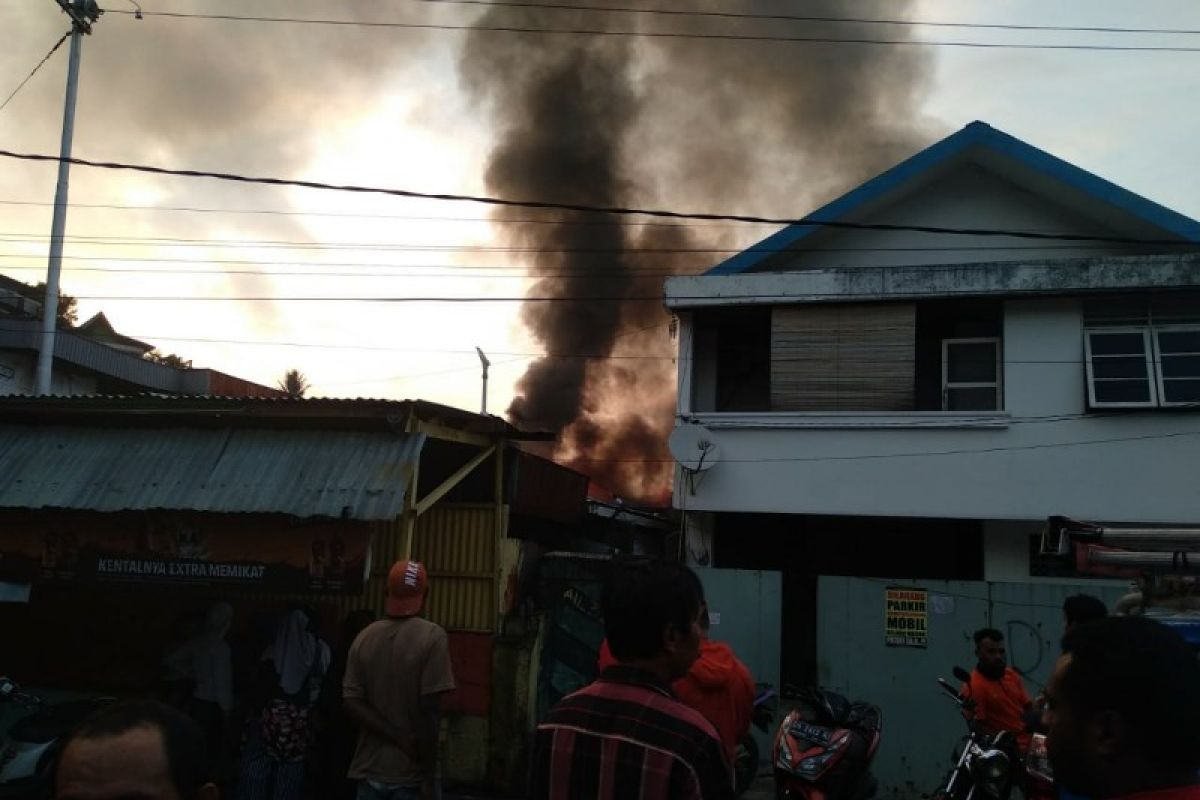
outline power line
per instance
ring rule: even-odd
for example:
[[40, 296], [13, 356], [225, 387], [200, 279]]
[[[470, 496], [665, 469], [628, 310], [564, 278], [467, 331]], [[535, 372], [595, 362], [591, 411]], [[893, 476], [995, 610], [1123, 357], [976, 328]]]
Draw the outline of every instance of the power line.
[[[524, 270], [470, 265], [461, 267], [456, 265], [373, 264], [369, 262], [343, 264], [314, 262], [312, 266], [372, 266], [384, 271], [269, 270], [238, 268], [223, 269], [167, 268], [160, 269], [81, 266], [66, 266], [65, 272], [121, 275], [126, 274], [145, 276], [219, 278], [225, 276], [247, 275], [264, 277], [323, 278], [355, 278], [388, 280], [445, 279], [470, 281], [491, 280], [537, 281], [542, 278], [571, 278], [586, 277], [607, 278], [625, 276], [631, 279], [686, 277], [691, 273], [660, 270], [644, 270], [620, 272], [609, 270], [587, 270], [561, 271], [531, 274]], [[249, 260], [219, 261], [204, 259], [178, 259], [65, 256], [64, 261], [78, 260], [171, 262], [176, 261], [200, 264], [221, 263], [283, 265], [290, 262], [262, 262]], [[5, 272], [44, 272], [44, 266], [26, 266], [9, 264], [2, 267]], [[0, 253], [0, 258], [35, 257]], [[433, 269], [446, 269], [442, 272], [422, 271]]]
[[512, 0], [414, 0], [418, 2], [439, 5], [465, 5], [485, 7], [538, 9], [639, 14], [644, 15], [764, 21], [815, 22], [819, 23], [884, 25], [914, 27], [934, 27], [958, 29], [967, 29], [1134, 34], [1200, 34], [1200, 30], [1165, 28], [1147, 28], [1096, 26], [1078, 26], [961, 22], [880, 18], [846, 17], [711, 11], [692, 9], [673, 9], [600, 6], [529, 2], [519, 2]]
[[[155, 11], [145, 11], [143, 16], [182, 19], [192, 19], [390, 29], [489, 32], [547, 35], [594, 36], [778, 43], [839, 44], [929, 47], [1068, 51], [1098, 51], [1200, 53], [1200, 47], [1186, 46], [1077, 44], [990, 42], [958, 40], [921, 40], [860, 37], [761, 35], [722, 33], [691, 33], [676, 31], [617, 31], [598, 28], [567, 28], [557, 29], [523, 26], [422, 23], [222, 14]], [[131, 11], [110, 9], [114, 13], [135, 14]]]
[[72, 33], [69, 29], [50, 49], [25, 78], [17, 86], [0, 105], [1, 112], [21, 90], [34, 76], [39, 70], [53, 55]]
[[[680, 228], [689, 229], [736, 228], [740, 225], [712, 225], [620, 220], [565, 220], [548, 218], [472, 216], [377, 214], [366, 213], [306, 211], [271, 209], [246, 209], [207, 207], [85, 203], [68, 203], [69, 208], [81, 209], [176, 212], [218, 214], [270, 215], [327, 218], [376, 219], [456, 222], [546, 225], [565, 226], [642, 227]], [[54, 203], [33, 201], [11, 200], [0, 200], [1, 205], [54, 207]], [[759, 223], [766, 226], [773, 223]]]
[[[203, 344], [226, 344], [244, 346], [278, 347], [375, 352], [460, 355], [476, 357], [475, 349], [409, 348], [373, 345], [277, 340], [251, 340], [203, 337], [190, 337], [142, 332], [123, 334], [134, 339]], [[640, 354], [570, 353], [488, 350], [493, 355], [563, 360], [666, 361], [692, 362], [700, 359], [694, 356]], [[1081, 359], [1002, 359], [1001, 366], [1020, 365], [1062, 365], [1079, 366], [1087, 362]], [[1009, 417], [1008, 420], [1042, 419], [1059, 420], [1081, 418], [1094, 418], [1101, 415], [1090, 413], [1085, 415], [1062, 414], [1028, 417]], [[669, 322], [620, 334], [622, 337], [668, 327]], [[878, 358], [846, 358], [842, 363], [878, 363]], [[812, 361], [804, 357], [781, 357], [773, 359], [777, 363]], [[5, 326], [0, 317], [0, 331], [26, 331], [27, 327]], [[85, 335], [71, 329], [62, 329], [65, 334]], [[820, 416], [821, 412], [805, 412], [807, 417]], [[829, 417], [841, 417], [839, 413], [829, 413]], [[869, 328], [865, 330], [877, 330], [881, 328]]]
[[[374, 219], [479, 223], [549, 225], [564, 227], [649, 227], [686, 230], [737, 229], [747, 225], [776, 226], [774, 222], [731, 224], [678, 223], [624, 220], [568, 219], [517, 217], [420, 215], [309, 211], [272, 209], [241, 209], [222, 207], [209, 207], [92, 203], [68, 203], [69, 208], [81, 209], [219, 214], [270, 215], [325, 218]], [[1025, 249], [1016, 245], [947, 245], [943, 246], [907, 247], [811, 247], [793, 248], [788, 252], [878, 252], [960, 250], [965, 249], [992, 250], [1014, 250]], [[0, 205], [54, 207], [53, 203], [47, 202], [0, 199]], [[1046, 249], [1049, 245], [1028, 245], [1026, 249]], [[1077, 249], [1081, 246], [1061, 245], [1058, 249]], [[24, 236], [35, 236], [35, 234], [16, 234]], [[140, 237], [122, 237], [136, 240]]]
[[1145, 239], [1084, 234], [1049, 233], [980, 228], [954, 228], [938, 226], [904, 225], [796, 218], [693, 212], [618, 206], [608, 206], [527, 199], [508, 199], [493, 196], [421, 192], [413, 190], [268, 177], [257, 177], [233, 173], [171, 168], [140, 164], [71, 158], [41, 154], [20, 153], [0, 148], [0, 156], [14, 159], [41, 162], [61, 162], [102, 169], [196, 178], [209, 178], [223, 181], [357, 193], [374, 194], [453, 202], [468, 202], [494, 206], [544, 209], [624, 216], [647, 216], [660, 218], [739, 222], [791, 226], [803, 226], [858, 230], [901, 231], [971, 236], [1001, 236], [1026, 239], [1188, 246], [1194, 247], [1197, 243], [1172, 239]]
[[[475, 303], [498, 302], [591, 303], [602, 302], [663, 302], [668, 298], [663, 294], [644, 295], [533, 295], [519, 296], [441, 295], [419, 296], [337, 296], [325, 295], [291, 296], [234, 295], [220, 296], [211, 295], [186, 297], [151, 295], [73, 295], [79, 300], [102, 301], [209, 302], [353, 302], [376, 303]], [[841, 292], [808, 292], [797, 294], [773, 294], [739, 295], [737, 299], [741, 301], [780, 304], [805, 301], [824, 297], [854, 300]], [[888, 292], [887, 299], [930, 298], [926, 292]], [[674, 301], [709, 301], [717, 298], [706, 295], [674, 295], [670, 299]], [[975, 290], [946, 290], [939, 292], [938, 298], [958, 296], [978, 296]]]
[[[698, 253], [702, 254], [828, 252], [912, 252], [1041, 250], [1048, 249], [1071, 250], [1088, 249], [1088, 244], [1064, 245], [1017, 245], [1013, 244], [858, 247], [811, 247], [787, 249], [763, 246], [762, 242], [743, 247], [687, 246], [661, 247], [624, 246], [610, 247], [556, 247], [433, 243], [314, 241], [255, 239], [221, 239], [186, 237], [74, 234], [63, 238], [66, 243], [103, 246], [190, 247], [302, 250], [358, 250], [368, 252], [435, 252], [540, 253], [633, 254], [656, 253]], [[27, 243], [49, 242], [51, 236], [42, 233], [0, 232], [0, 242]], [[1040, 231], [1045, 234], [1056, 236], [1072, 236], [1066, 232]], [[1198, 243], [1175, 241], [1176, 245], [1198, 247]], [[1144, 246], [1142, 242], [1131, 241], [1126, 243], [1111, 242], [1131, 246]]]

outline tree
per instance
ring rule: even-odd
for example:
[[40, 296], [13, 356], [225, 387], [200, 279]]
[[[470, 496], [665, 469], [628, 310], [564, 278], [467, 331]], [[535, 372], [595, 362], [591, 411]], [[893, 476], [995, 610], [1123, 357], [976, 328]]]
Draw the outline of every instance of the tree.
[[299, 398], [304, 397], [311, 387], [311, 385], [304, 374], [298, 369], [288, 369], [283, 378], [278, 381], [278, 387], [287, 393], [288, 397]]
[[[58, 295], [57, 316], [57, 328], [74, 328], [78, 323], [77, 299], [72, 296], [65, 294], [60, 290]], [[45, 282], [39, 282], [25, 295], [30, 299], [40, 303], [44, 301], [46, 286]]]
[[156, 348], [143, 354], [143, 358], [154, 363], [178, 369], [190, 369], [192, 366], [192, 360], [186, 360], [175, 354], [166, 354]]

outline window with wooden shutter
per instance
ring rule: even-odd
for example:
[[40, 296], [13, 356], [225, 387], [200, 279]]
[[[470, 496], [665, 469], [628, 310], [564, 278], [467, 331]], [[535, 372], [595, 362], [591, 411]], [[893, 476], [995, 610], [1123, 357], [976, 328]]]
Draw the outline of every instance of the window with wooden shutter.
[[915, 305], [910, 304], [872, 304], [781, 306], [773, 309], [771, 332], [771, 410], [779, 411], [906, 411], [914, 408]]

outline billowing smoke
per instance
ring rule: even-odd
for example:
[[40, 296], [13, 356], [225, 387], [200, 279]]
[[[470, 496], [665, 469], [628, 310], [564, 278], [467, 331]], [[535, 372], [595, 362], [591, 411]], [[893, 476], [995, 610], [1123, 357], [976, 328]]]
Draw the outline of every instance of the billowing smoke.
[[[486, 12], [467, 41], [461, 68], [468, 87], [490, 112], [498, 135], [486, 174], [489, 191], [508, 198], [532, 198], [604, 206], [665, 206], [678, 209], [800, 216], [813, 205], [915, 150], [923, 138], [919, 107], [932, 65], [922, 49], [900, 45], [782, 43], [620, 36], [523, 36], [486, 30], [491, 26], [721, 33], [864, 38], [864, 28], [847, 23], [790, 23], [645, 15], [620, 12], [496, 7]], [[535, 280], [522, 319], [548, 353], [522, 376], [509, 415], [518, 425], [561, 433], [559, 456], [631, 500], [663, 500], [672, 471], [664, 443], [673, 421], [675, 369], [668, 317], [659, 300], [665, 275], [707, 268], [764, 232], [715, 227], [656, 225], [575, 212], [551, 213], [537, 222], [498, 219]], [[691, 9], [765, 14], [778, 5], [710, 0], [688, 4]], [[854, 4], [855, 16], [903, 16], [911, 2]], [[845, 16], [846, 4], [828, 0], [795, 6], [809, 16]], [[904, 38], [908, 29], [899, 26], [884, 38]]]

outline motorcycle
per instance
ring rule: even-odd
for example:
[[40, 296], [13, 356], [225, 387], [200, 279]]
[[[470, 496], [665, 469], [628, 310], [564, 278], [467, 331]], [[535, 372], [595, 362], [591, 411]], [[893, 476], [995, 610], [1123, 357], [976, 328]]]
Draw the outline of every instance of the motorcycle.
[[[733, 767], [735, 782], [735, 797], [741, 797], [751, 785], [757, 776], [760, 760], [760, 754], [758, 744], [752, 733], [748, 732], [739, 742], [735, 756]], [[774, 689], [767, 684], [760, 684], [756, 686], [757, 692], [753, 704], [750, 723], [764, 733], [768, 732], [774, 719], [777, 694]]]
[[880, 743], [882, 731], [882, 715], [879, 708], [867, 703], [851, 701], [839, 694], [817, 688], [799, 690], [797, 707], [785, 716], [776, 732], [772, 756], [777, 799], [782, 800], [866, 800], [874, 796], [879, 784], [869, 769]]
[[[1016, 740], [1012, 733], [1005, 731], [989, 735], [980, 730], [969, 718], [974, 704], [970, 698], [964, 697], [945, 679], [938, 677], [938, 684], [956, 704], [967, 720], [969, 734], [955, 757], [955, 763], [944, 783], [933, 795], [934, 800], [1008, 800], [1017, 770], [1021, 768]], [[955, 667], [952, 674], [963, 683], [969, 682], [971, 676], [960, 667]]]
[[113, 698], [100, 697], [49, 704], [36, 695], [24, 691], [12, 680], [0, 676], [0, 706], [16, 707], [30, 712], [13, 723], [0, 742], [0, 800], [40, 800], [53, 795], [53, 769], [64, 739], [77, 725], [98, 708], [112, 702]]

